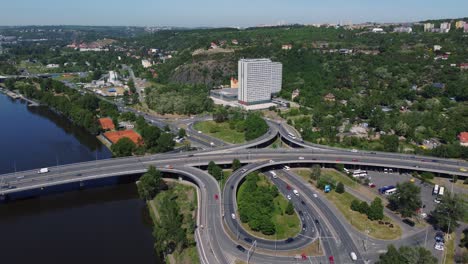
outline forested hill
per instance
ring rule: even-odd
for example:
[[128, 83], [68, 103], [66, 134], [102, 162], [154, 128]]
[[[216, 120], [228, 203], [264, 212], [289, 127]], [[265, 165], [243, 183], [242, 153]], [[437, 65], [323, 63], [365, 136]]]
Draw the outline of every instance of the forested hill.
[[[452, 149], [437, 149], [439, 156], [466, 156], [466, 149], [457, 147], [457, 135], [463, 131], [468, 131], [467, 113], [468, 85], [468, 70], [462, 70], [461, 65], [468, 62], [468, 34], [461, 29], [455, 29], [455, 21], [452, 21], [452, 30], [448, 33], [435, 33], [423, 32], [423, 24], [412, 25], [413, 33], [393, 33], [394, 26], [383, 27], [384, 33], [372, 33], [370, 28], [349, 30], [344, 28], [320, 28], [305, 26], [297, 26], [268, 28], [167, 31], [145, 36], [138, 40], [146, 47], [157, 47], [177, 51], [177, 55], [166, 63], [153, 66], [159, 76], [154, 81], [164, 84], [171, 83], [205, 84], [206, 88], [228, 83], [231, 76], [237, 77], [237, 59], [267, 57], [283, 63], [283, 89], [279, 95], [289, 100], [293, 90], [300, 89], [300, 94], [295, 100], [305, 107], [293, 116], [283, 116], [299, 129], [307, 140], [329, 144], [345, 144], [349, 146], [394, 151], [413, 151], [415, 143], [422, 144], [427, 140], [448, 144]], [[352, 127], [361, 124], [370, 125], [364, 137], [343, 139], [339, 134], [348, 133]], [[396, 144], [374, 144], [382, 134], [396, 137]], [[333, 100], [325, 100], [324, 96], [330, 93]], [[292, 49], [281, 49], [285, 44], [290, 44]], [[212, 42], [217, 46], [211, 49]]]

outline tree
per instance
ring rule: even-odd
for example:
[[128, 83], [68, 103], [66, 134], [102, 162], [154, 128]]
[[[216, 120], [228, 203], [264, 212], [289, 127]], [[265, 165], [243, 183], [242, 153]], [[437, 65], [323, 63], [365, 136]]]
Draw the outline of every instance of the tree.
[[111, 146], [111, 150], [113, 153], [115, 157], [120, 157], [131, 156], [134, 151], [135, 151], [136, 147], [135, 143], [127, 137], [122, 137], [124, 138], [119, 139], [116, 143]]
[[[431, 214], [433, 216], [435, 225], [439, 227], [446, 232], [451, 230], [455, 230], [459, 225], [458, 221], [462, 220], [464, 217], [464, 215], [468, 210], [466, 202], [461, 196], [457, 194], [452, 195], [448, 191], [442, 198], [441, 203], [437, 204], [434, 210]], [[448, 229], [450, 225], [450, 230]]]
[[134, 81], [132, 80], [134, 79], [130, 79], [127, 83], [127, 85], [128, 85], [131, 92], [133, 94], [137, 92]]
[[155, 166], [150, 166], [147, 172], [140, 177], [139, 182], [137, 186], [139, 195], [141, 199], [147, 200], [151, 200], [157, 193], [164, 188], [165, 184], [162, 178], [161, 172], [154, 167]]
[[354, 199], [351, 203], [350, 207], [351, 209], [351, 210], [359, 212], [360, 210], [360, 201], [356, 199]]
[[437, 264], [437, 259], [431, 253], [431, 252], [423, 247], [413, 247], [403, 246], [398, 249], [396, 249], [394, 245], [390, 244], [388, 248], [387, 252], [379, 256], [379, 261], [376, 262], [376, 264], [393, 264], [397, 263], [414, 264], [424, 263], [425, 264]]
[[269, 128], [268, 125], [264, 119], [262, 118], [257, 114], [253, 113], [249, 113], [245, 121], [245, 138], [247, 141], [252, 140], [259, 137], [263, 135], [267, 132]]
[[239, 159], [234, 159], [232, 163], [232, 167], [231, 167], [233, 172], [238, 170], [242, 165]]
[[291, 215], [294, 214], [294, 208], [292, 203], [290, 202], [289, 201], [285, 210], [285, 212], [287, 215]]
[[228, 114], [229, 114], [226, 108], [224, 107], [218, 107], [213, 114], [213, 120], [217, 123], [221, 123], [227, 121], [229, 116]]
[[210, 161], [208, 165], [208, 173], [214, 177], [215, 179], [219, 180], [223, 179], [224, 175], [222, 168], [217, 165], [216, 165], [214, 161]]
[[168, 133], [162, 133], [160, 137], [159, 137], [157, 141], [157, 145], [156, 150], [160, 153], [169, 151], [174, 149], [175, 144], [172, 134]]
[[345, 192], [344, 186], [342, 182], [338, 182], [337, 186], [335, 190], [336, 192], [341, 194]]
[[463, 237], [460, 241], [460, 247], [464, 247], [464, 248], [468, 249], [468, 228], [465, 228], [463, 231], [464, 236]]
[[387, 136], [382, 136], [384, 150], [390, 152], [397, 152], [399, 145], [399, 140], [397, 136], [395, 135], [389, 135]]
[[382, 200], [378, 197], [376, 197], [372, 202], [369, 208], [368, 214], [367, 214], [369, 219], [373, 221], [374, 220], [382, 220], [384, 216], [384, 207], [382, 203]]
[[320, 165], [315, 164], [315, 165], [312, 166], [312, 170], [311, 175], [310, 175], [313, 180], [318, 180], [318, 179], [321, 175], [321, 169]]
[[180, 128], [178, 132], [178, 137], [181, 138], [185, 138], [186, 136], [186, 130], [184, 128]]
[[402, 214], [403, 217], [410, 217], [414, 215], [417, 209], [421, 208], [422, 204], [420, 194], [421, 188], [410, 182], [405, 182], [400, 184], [400, 183], [396, 185], [397, 192], [389, 197], [389, 204], [391, 209], [397, 211]]

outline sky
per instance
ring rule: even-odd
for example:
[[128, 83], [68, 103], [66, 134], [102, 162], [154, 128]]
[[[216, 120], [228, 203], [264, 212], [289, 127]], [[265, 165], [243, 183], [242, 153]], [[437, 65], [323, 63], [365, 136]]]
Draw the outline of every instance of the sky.
[[468, 17], [468, 1], [464, 0], [336, 0], [198, 0], [71, 0], [2, 0], [0, 11], [0, 25], [78, 25], [161, 26], [206, 27], [238, 26], [242, 27], [263, 24], [276, 24], [281, 21], [288, 23], [340, 23], [350, 22], [354, 23], [369, 22], [410, 22], [428, 19]]

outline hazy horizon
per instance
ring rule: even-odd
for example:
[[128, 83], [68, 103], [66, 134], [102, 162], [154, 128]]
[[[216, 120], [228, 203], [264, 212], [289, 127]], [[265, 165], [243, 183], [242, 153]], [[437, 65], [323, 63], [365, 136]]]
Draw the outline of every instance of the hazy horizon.
[[360, 0], [339, 0], [325, 3], [312, 0], [295, 0], [294, 4], [276, 0], [239, 0], [229, 6], [218, 1], [212, 0], [186, 1], [182, 0], [167, 2], [148, 0], [135, 0], [131, 2], [118, 0], [111, 1], [107, 0], [96, 1], [84, 0], [77, 2], [64, 2], [53, 0], [24, 0], [20, 2], [7, 2], [3, 4], [0, 19], [0, 26], [47, 26], [70, 25], [93, 26], [160, 26], [183, 27], [245, 27], [266, 24], [275, 25], [281, 22], [290, 24], [337, 23], [355, 23], [372, 22], [385, 23], [392, 22], [396, 23], [413, 22], [431, 19], [458, 18], [467, 16], [468, 1], [461, 3], [457, 0], [437, 1], [426, 1], [422, 0], [408, 1], [396, 0], [392, 1], [384, 0], [380, 1]]

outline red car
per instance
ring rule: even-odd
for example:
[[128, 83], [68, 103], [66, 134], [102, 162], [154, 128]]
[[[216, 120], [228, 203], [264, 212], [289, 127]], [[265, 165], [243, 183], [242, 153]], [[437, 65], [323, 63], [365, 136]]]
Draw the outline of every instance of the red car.
[[291, 190], [291, 186], [288, 185], [286, 186], [287, 190]]
[[329, 259], [330, 264], [334, 264], [334, 257], [332, 256], [330, 256]]
[[374, 188], [377, 186], [373, 183], [369, 183], [368, 185], [370, 188]]
[[352, 159], [353, 162], [358, 162], [358, 159]]
[[214, 196], [215, 200], [218, 200], [219, 198], [218, 194], [215, 194]]

